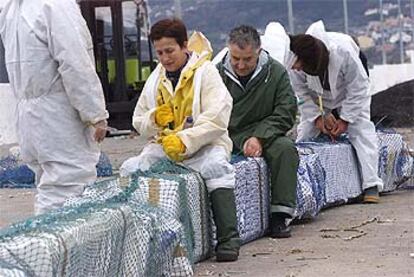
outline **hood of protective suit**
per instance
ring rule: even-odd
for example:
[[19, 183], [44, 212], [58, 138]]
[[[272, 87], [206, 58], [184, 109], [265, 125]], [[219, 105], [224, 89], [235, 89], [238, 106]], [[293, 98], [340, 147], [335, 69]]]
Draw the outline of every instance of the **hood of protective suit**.
[[326, 43], [328, 43], [328, 41], [324, 24], [322, 20], [318, 20], [320, 21], [315, 22], [309, 26], [306, 32], [306, 34], [312, 35], [313, 36], [321, 40]]
[[323, 21], [320, 20], [310, 25], [306, 32], [306, 34], [312, 35], [320, 40], [325, 44], [328, 49], [336, 48], [340, 45], [347, 48], [352, 49], [358, 53], [360, 50], [358, 46], [352, 38], [348, 35], [342, 33], [332, 32], [327, 32], [324, 25]]
[[270, 22], [266, 27], [264, 35], [261, 36], [261, 47], [267, 51], [273, 59], [277, 60], [277, 61], [285, 66], [289, 55], [290, 48], [289, 50], [290, 40], [287, 34], [283, 25], [278, 22]]
[[194, 32], [191, 36], [187, 44], [188, 50], [198, 55], [199, 59], [208, 60], [210, 60], [212, 57], [213, 50], [209, 41], [201, 32]]

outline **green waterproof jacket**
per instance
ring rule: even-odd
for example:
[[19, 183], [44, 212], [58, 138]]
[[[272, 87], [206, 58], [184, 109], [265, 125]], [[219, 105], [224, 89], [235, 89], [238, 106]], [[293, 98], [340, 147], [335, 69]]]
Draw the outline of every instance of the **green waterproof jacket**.
[[276, 139], [285, 135], [293, 126], [295, 122], [297, 110], [297, 102], [292, 89], [287, 71], [282, 65], [270, 57], [267, 52], [261, 51], [256, 69], [253, 75], [244, 88], [239, 81], [231, 67], [229, 55], [226, 55], [221, 62], [216, 65], [223, 80], [233, 99], [233, 108], [228, 129], [231, 138], [234, 144], [233, 152], [238, 153], [242, 151], [244, 143], [249, 137], [257, 137], [262, 141], [263, 147], [267, 147]]

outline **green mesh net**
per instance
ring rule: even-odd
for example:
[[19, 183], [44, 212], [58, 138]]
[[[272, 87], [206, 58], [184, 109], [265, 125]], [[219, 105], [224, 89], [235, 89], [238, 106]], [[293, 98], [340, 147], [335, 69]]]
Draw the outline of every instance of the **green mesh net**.
[[69, 199], [61, 209], [15, 224], [0, 232], [0, 276], [192, 276], [194, 262], [208, 256], [211, 252], [208, 227], [210, 218], [206, 191], [203, 181], [198, 173], [172, 163], [163, 159], [146, 172], [137, 172], [126, 179], [126, 188], [121, 188], [123, 180], [116, 178], [100, 181], [88, 186], [81, 197]]

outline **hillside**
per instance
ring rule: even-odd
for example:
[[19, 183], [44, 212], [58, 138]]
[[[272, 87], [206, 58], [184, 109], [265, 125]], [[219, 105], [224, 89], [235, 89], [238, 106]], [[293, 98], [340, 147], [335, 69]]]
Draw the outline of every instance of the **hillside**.
[[[225, 43], [226, 35], [231, 28], [239, 24], [250, 24], [263, 31], [269, 21], [280, 21], [288, 31], [287, 4], [285, 0], [268, 1], [264, 0], [260, 1], [240, 1], [228, 0], [229, 1], [196, 0], [190, 1], [182, 0], [182, 12], [184, 20], [190, 30], [195, 29], [203, 31], [209, 37], [215, 49], [221, 48]], [[334, 31], [344, 31], [343, 9], [342, 0], [317, 0], [313, 1], [305, 0], [294, 0], [293, 5], [295, 32], [304, 32], [310, 23], [320, 19], [324, 20], [327, 28]], [[356, 0], [348, 1], [349, 23], [350, 29], [356, 29], [367, 24], [366, 18], [364, 16], [364, 11], [373, 5], [372, 1]], [[173, 16], [174, 12], [173, 1], [154, 0], [149, 3], [151, 8], [150, 15], [152, 22], [168, 16]]]
[[[182, 16], [190, 31], [195, 29], [204, 32], [212, 43], [214, 49], [219, 51], [225, 44], [227, 33], [235, 26], [239, 24], [250, 24], [262, 31], [270, 21], [280, 21], [289, 31], [287, 0], [279, 0], [237, 1], [233, 0], [181, 0]], [[374, 39], [374, 47], [365, 51], [370, 65], [382, 63], [381, 54], [381, 45], [379, 23], [378, 0], [348, 0], [348, 25], [350, 34], [356, 36], [366, 36]], [[294, 33], [304, 32], [312, 22], [323, 19], [327, 30], [345, 32], [343, 6], [343, 0], [292, 0], [294, 20]], [[398, 39], [398, 20], [397, 16], [398, 8], [396, 1], [384, 0], [384, 28], [386, 43], [387, 63], [400, 63]], [[154, 22], [162, 18], [174, 16], [174, 0], [149, 0], [151, 22]], [[406, 36], [405, 49], [414, 48], [411, 38], [413, 31], [414, 22], [410, 18], [410, 0], [401, 0], [404, 17], [404, 30], [403, 37]]]

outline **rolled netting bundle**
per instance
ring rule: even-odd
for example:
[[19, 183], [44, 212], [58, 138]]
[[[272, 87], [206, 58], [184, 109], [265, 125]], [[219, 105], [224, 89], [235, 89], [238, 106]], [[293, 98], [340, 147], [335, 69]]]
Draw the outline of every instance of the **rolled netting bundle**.
[[298, 178], [296, 196], [296, 200], [297, 204], [295, 214], [298, 219], [311, 218], [316, 217], [325, 204], [325, 172], [319, 159], [319, 156], [311, 151], [311, 153], [307, 153], [305, 148], [299, 148], [298, 150], [300, 159], [299, 163], [297, 176]]
[[237, 213], [239, 234], [243, 244], [263, 236], [267, 231], [269, 225], [270, 211], [270, 196], [269, 171], [266, 163], [263, 158], [246, 158], [239, 156], [233, 156], [232, 161], [235, 171], [236, 182], [235, 187], [235, 198]]
[[[119, 188], [120, 180], [115, 178], [98, 182], [87, 187], [82, 197], [74, 198], [67, 201], [63, 208], [13, 225], [0, 233], [0, 276], [152, 276], [192, 276], [195, 253], [199, 256], [206, 255], [209, 249], [197, 244], [194, 231], [201, 218], [195, 219], [194, 208], [189, 208], [188, 204], [201, 199], [190, 199], [192, 187], [204, 187], [201, 178], [194, 176], [198, 175], [185, 168], [174, 169], [174, 164], [164, 161], [156, 165], [147, 172], [137, 172], [128, 178], [129, 185], [124, 189]], [[186, 182], [185, 175], [191, 175]], [[169, 173], [155, 173], [164, 171]], [[192, 182], [187, 181], [194, 177]], [[176, 170], [181, 171], [177, 175]], [[202, 200], [204, 206], [206, 201]]]
[[414, 176], [413, 165], [413, 157], [409, 153], [408, 148], [401, 135], [391, 131], [383, 131], [377, 133], [379, 145], [379, 175], [384, 183], [384, 192], [393, 191], [400, 185]]

